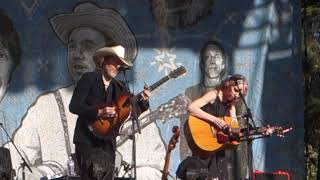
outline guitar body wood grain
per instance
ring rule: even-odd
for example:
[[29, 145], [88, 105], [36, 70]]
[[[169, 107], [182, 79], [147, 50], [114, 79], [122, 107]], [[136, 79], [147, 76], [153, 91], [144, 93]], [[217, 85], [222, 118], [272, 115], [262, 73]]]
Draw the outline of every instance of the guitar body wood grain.
[[101, 139], [104, 139], [108, 134], [113, 127], [122, 123], [129, 117], [131, 111], [130, 104], [129, 102], [128, 104], [129, 99], [129, 95], [127, 94], [122, 94], [118, 99], [115, 106], [117, 107], [117, 115], [114, 117], [109, 118], [101, 119], [94, 120], [92, 124], [89, 127], [89, 128], [93, 134], [97, 137]]
[[[190, 115], [188, 120], [185, 125], [185, 132], [188, 144], [193, 153], [194, 156], [206, 157], [213, 153], [226, 148], [230, 148], [234, 147], [240, 143], [236, 141], [233, 141], [225, 143], [220, 143], [217, 138], [217, 132], [221, 135], [228, 136], [224, 134], [223, 134], [221, 130], [215, 126], [206, 121], [191, 115]], [[234, 130], [240, 130], [239, 125], [237, 121], [232, 121], [232, 117], [223, 117], [222, 119]]]

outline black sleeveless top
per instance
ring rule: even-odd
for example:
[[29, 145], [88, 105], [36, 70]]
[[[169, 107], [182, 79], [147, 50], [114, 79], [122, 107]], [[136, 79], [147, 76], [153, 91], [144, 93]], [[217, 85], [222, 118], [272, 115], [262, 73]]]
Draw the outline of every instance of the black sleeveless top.
[[223, 102], [222, 102], [219, 97], [216, 97], [216, 98], [213, 103], [209, 103], [202, 107], [201, 109], [206, 112], [214, 116], [219, 117], [223, 117], [227, 115], [228, 115], [229, 111], [228, 112], [229, 107], [230, 106]]
[[[227, 167], [228, 163], [228, 159], [226, 156], [225, 150], [219, 150], [218, 152], [212, 153], [207, 159], [206, 157], [206, 162], [208, 162], [208, 166], [209, 176], [212, 177], [218, 177], [219, 179], [224, 180], [228, 179], [228, 169]], [[219, 117], [223, 117], [229, 115], [229, 105], [226, 103], [221, 101], [219, 97], [217, 96], [213, 103], [209, 103], [202, 107], [201, 109], [206, 112], [214, 116]]]

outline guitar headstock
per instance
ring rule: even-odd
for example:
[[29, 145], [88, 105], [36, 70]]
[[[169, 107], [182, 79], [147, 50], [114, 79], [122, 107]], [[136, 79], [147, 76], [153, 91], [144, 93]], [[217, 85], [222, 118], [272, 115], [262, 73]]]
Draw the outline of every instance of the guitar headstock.
[[181, 66], [180, 67], [170, 72], [168, 76], [170, 78], [176, 78], [180, 76], [181, 75], [185, 74], [187, 72], [185, 68], [186, 67]]
[[269, 126], [264, 127], [262, 131], [263, 134], [266, 135], [270, 135], [274, 134], [279, 137], [284, 137], [286, 133], [287, 133], [292, 130], [294, 129], [291, 127], [285, 127], [287, 128], [280, 126], [271, 126], [267, 125]]
[[286, 128], [279, 126], [281, 127], [275, 127], [274, 133], [278, 136], [281, 137], [285, 137], [286, 133], [287, 133], [292, 130], [294, 129], [292, 127], [288, 127]]
[[169, 151], [173, 150], [176, 146], [176, 143], [179, 142], [180, 132], [180, 128], [178, 126], [174, 126], [172, 129], [173, 134], [169, 142], [168, 148], [168, 152]]
[[169, 119], [176, 118], [183, 118], [181, 117], [187, 114], [187, 108], [190, 103], [190, 99], [184, 94], [181, 94], [171, 99], [167, 102], [163, 104], [160, 105], [156, 110], [152, 111], [149, 115], [149, 117], [152, 121], [159, 120], [163, 123], [166, 123]]

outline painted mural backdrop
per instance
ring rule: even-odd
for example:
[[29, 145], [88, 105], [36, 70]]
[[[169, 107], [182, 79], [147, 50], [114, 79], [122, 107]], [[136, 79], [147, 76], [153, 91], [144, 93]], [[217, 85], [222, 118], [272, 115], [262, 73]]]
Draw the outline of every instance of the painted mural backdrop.
[[[75, 84], [83, 73], [96, 69], [91, 58], [96, 49], [107, 45], [115, 41], [124, 45], [127, 51], [126, 55], [134, 64], [134, 68], [126, 73], [131, 90], [136, 93], [142, 89], [145, 83], [150, 85], [180, 66], [184, 66], [188, 70], [184, 76], [169, 81], [153, 92], [150, 111], [140, 117], [142, 133], [137, 135], [137, 169], [138, 179], [160, 179], [167, 145], [172, 134], [171, 130], [174, 125], [182, 127], [188, 115], [186, 109], [189, 103], [200, 96], [204, 92], [220, 83], [226, 76], [236, 73], [244, 74], [249, 79], [249, 90], [246, 99], [251, 110], [255, 124], [259, 126], [268, 124], [277, 125], [292, 125], [295, 130], [284, 139], [274, 138], [253, 141], [253, 167], [257, 170], [273, 171], [280, 170], [288, 171], [292, 175], [292, 179], [304, 179], [303, 124], [302, 73], [299, 50], [300, 44], [299, 2], [286, 0], [248, 0], [244, 1], [196, 0], [186, 1], [170, 0], [123, 0], [71, 1], [59, 2], [52, 0], [7, 0], [0, 3], [0, 87], [0, 121], [8, 131], [24, 157], [32, 167], [33, 174], [27, 172], [26, 179], [37, 179], [44, 176], [65, 172], [68, 157], [74, 152], [73, 131], [77, 117], [69, 112], [68, 107]], [[125, 123], [118, 141], [118, 150], [116, 164], [118, 168], [127, 163], [131, 164], [131, 140], [127, 137], [131, 130], [131, 123]], [[180, 141], [171, 158], [170, 173], [172, 179], [180, 162], [191, 154], [182, 131]], [[13, 166], [21, 178], [20, 158], [3, 131], [0, 131], [0, 143], [10, 149]], [[241, 152], [246, 152], [244, 147], [238, 149], [238, 161], [245, 163], [232, 166], [238, 169], [237, 177], [247, 177], [246, 158]], [[117, 176], [129, 175], [121, 167]]]

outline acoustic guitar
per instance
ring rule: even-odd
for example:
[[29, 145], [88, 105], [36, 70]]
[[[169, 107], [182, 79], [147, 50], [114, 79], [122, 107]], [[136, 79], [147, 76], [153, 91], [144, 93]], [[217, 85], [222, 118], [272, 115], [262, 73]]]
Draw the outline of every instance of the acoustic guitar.
[[169, 167], [171, 155], [172, 150], [176, 147], [176, 143], [179, 141], [180, 131], [179, 127], [178, 126], [174, 126], [172, 130], [173, 134], [174, 133], [170, 139], [167, 150], [165, 158], [165, 162], [164, 166], [161, 180], [168, 180], [169, 171]]
[[[131, 113], [131, 106], [130, 102], [135, 100], [136, 99], [141, 99], [141, 96], [142, 92], [137, 95], [133, 96], [131, 96], [128, 94], [124, 94], [120, 95], [114, 105], [116, 107], [117, 111], [116, 115], [113, 117], [101, 117], [98, 119], [91, 121], [92, 122], [88, 127], [91, 132], [97, 137], [101, 139], [105, 139], [109, 133], [112, 128], [123, 123], [124, 121], [130, 117]], [[171, 79], [176, 78], [186, 73], [186, 69], [182, 66], [180, 66], [180, 67], [172, 71], [166, 76], [162, 78], [158, 81], [149, 87], [149, 90], [152, 91], [164, 83]]]
[[190, 148], [195, 156], [206, 157], [213, 153], [221, 150], [227, 148], [233, 148], [237, 146], [241, 141], [245, 141], [257, 138], [257, 136], [265, 137], [269, 137], [272, 133], [276, 133], [279, 137], [284, 137], [284, 133], [289, 132], [293, 128], [285, 128], [272, 126], [260, 127], [256, 129], [252, 129], [248, 132], [245, 133], [246, 129], [240, 129], [238, 122], [230, 117], [221, 117], [231, 129], [231, 134], [236, 135], [232, 137], [223, 133], [221, 129], [204, 120], [194, 116], [190, 115], [185, 126], [185, 132], [187, 141]]

